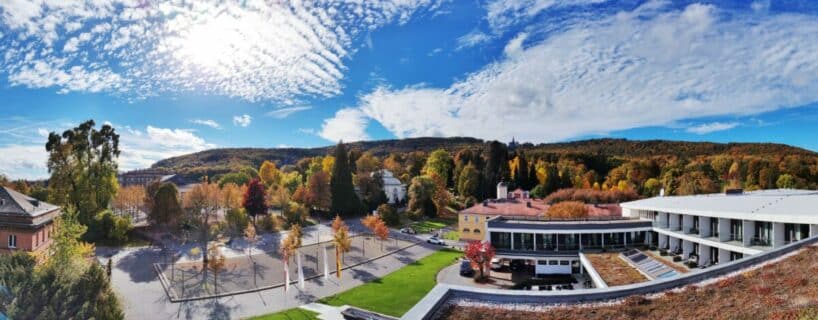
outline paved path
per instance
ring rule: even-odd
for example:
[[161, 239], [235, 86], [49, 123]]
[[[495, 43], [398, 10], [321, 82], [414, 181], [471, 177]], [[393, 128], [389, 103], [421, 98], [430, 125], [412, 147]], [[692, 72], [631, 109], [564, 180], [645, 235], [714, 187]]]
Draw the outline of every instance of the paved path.
[[307, 310], [318, 313], [318, 318], [324, 320], [345, 320], [341, 313], [350, 307], [346, 305], [339, 307], [331, 306], [319, 303], [311, 303], [306, 305], [301, 306], [301, 308]]
[[[341, 281], [333, 275], [327, 280], [322, 277], [307, 282], [304, 290], [292, 285], [287, 293], [283, 287], [252, 293], [243, 294], [220, 298], [177, 303], [170, 302], [152, 266], [156, 262], [161, 262], [166, 258], [161, 249], [148, 247], [124, 249], [111, 256], [113, 260], [112, 281], [115, 290], [122, 297], [126, 319], [235, 319], [264, 314], [297, 307], [352, 288], [392, 272], [435, 251], [438, 247], [428, 246], [424, 243], [385, 257], [342, 272]], [[101, 262], [106, 262], [110, 253], [101, 248], [99, 253]], [[305, 228], [305, 235], [315, 233], [325, 227]]]

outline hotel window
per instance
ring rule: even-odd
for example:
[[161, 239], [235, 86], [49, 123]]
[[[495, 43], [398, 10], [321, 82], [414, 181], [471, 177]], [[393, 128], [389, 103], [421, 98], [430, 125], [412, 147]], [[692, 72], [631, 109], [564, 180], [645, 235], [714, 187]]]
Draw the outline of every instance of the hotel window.
[[480, 232], [480, 230], [478, 229], [474, 229], [474, 231], [472, 232], [479, 234]]
[[466, 215], [464, 215], [464, 221], [467, 222], [470, 220], [467, 218], [470, 218]]
[[471, 231], [467, 228], [464, 228], [462, 231], [465, 233], [469, 233]]
[[8, 238], [8, 247], [11, 248], [16, 248], [17, 246], [17, 239], [16, 235], [9, 235]]

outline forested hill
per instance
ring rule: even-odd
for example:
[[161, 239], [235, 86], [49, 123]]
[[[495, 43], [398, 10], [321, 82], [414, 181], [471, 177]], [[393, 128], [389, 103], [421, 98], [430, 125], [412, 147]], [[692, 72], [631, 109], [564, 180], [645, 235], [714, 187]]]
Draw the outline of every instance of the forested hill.
[[608, 156], [628, 158], [637, 158], [657, 156], [665, 156], [692, 157], [724, 154], [733, 155], [755, 155], [759, 156], [778, 155], [791, 155], [814, 156], [818, 153], [804, 149], [783, 144], [765, 143], [728, 143], [694, 142], [659, 140], [596, 139], [578, 141], [533, 145], [527, 144], [522, 147], [527, 150], [534, 149], [541, 152], [560, 153], [598, 154]]
[[[165, 169], [169, 172], [188, 174], [199, 174], [204, 172], [215, 173], [226, 172], [241, 166], [247, 165], [258, 168], [264, 160], [274, 161], [280, 165], [293, 164], [301, 158], [330, 155], [336, 146], [332, 145], [327, 147], [309, 148], [227, 148], [207, 150], [191, 154], [170, 158], [155, 163], [151, 168], [160, 169]], [[424, 151], [429, 152], [441, 148], [451, 152], [455, 152], [465, 147], [478, 146], [484, 142], [480, 139], [461, 137], [441, 138], [426, 137], [422, 138], [414, 138], [357, 142], [347, 143], [348, 150], [358, 150], [362, 152], [370, 152], [377, 156], [383, 156], [393, 153], [406, 153], [414, 151]]]
[[[787, 155], [818, 156], [815, 152], [782, 144], [762, 143], [724, 143], [651, 140], [642, 141], [621, 139], [594, 139], [571, 142], [542, 144], [537, 145], [526, 143], [518, 148], [537, 155], [554, 154], [571, 154], [596, 155], [609, 158], [633, 159], [660, 156], [673, 156], [685, 158], [723, 154], [738, 156], [782, 156]], [[270, 160], [280, 165], [293, 164], [301, 158], [329, 155], [335, 146], [318, 147], [320, 148], [235, 148], [213, 149], [162, 160], [153, 165], [152, 168], [164, 169], [170, 172], [195, 175], [224, 173], [243, 166], [259, 167], [264, 160]], [[483, 140], [465, 137], [437, 138], [430, 137], [357, 142], [347, 144], [350, 150], [368, 151], [379, 157], [383, 157], [391, 153], [408, 153], [414, 151], [428, 152], [443, 148], [452, 154], [465, 147], [477, 147], [483, 145]]]

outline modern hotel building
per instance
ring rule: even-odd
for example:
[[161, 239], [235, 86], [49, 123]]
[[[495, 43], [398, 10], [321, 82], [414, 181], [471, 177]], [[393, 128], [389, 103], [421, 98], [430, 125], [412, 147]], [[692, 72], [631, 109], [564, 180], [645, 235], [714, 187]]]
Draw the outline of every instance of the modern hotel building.
[[580, 252], [616, 249], [635, 246], [645, 246], [667, 251], [702, 266], [706, 266], [734, 260], [775, 248], [818, 234], [818, 191], [783, 190], [745, 191], [736, 190], [718, 194], [657, 197], [620, 204], [622, 215], [570, 220], [555, 220], [537, 216], [497, 216], [486, 220], [485, 240], [491, 242], [500, 258], [529, 261], [536, 264], [535, 273], [576, 273], [579, 267]]

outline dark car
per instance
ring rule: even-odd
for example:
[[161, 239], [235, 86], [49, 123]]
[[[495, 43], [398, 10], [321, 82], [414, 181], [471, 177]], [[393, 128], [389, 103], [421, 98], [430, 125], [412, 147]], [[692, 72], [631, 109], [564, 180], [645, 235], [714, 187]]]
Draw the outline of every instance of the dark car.
[[470, 277], [474, 276], [475, 271], [474, 271], [469, 260], [462, 260], [460, 266], [460, 274], [461, 276]]

